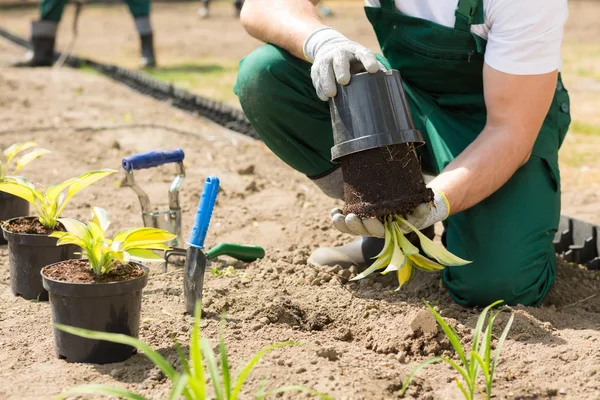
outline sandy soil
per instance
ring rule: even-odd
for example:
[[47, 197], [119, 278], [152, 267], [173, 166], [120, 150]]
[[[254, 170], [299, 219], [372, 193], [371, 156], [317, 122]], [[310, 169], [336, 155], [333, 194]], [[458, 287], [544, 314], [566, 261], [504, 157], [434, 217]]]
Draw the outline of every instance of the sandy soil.
[[[414, 365], [435, 354], [451, 354], [448, 343], [434, 327], [420, 300], [434, 301], [467, 344], [471, 339], [478, 311], [458, 308], [439, 286], [439, 275], [420, 274], [403, 290], [395, 294], [393, 282], [377, 277], [348, 285], [338, 271], [314, 270], [305, 263], [314, 246], [341, 244], [349, 239], [330, 228], [326, 213], [336, 203], [320, 194], [310, 182], [281, 163], [263, 145], [139, 95], [97, 76], [70, 70], [51, 71], [47, 69], [18, 71], [4, 67], [0, 72], [0, 147], [18, 140], [35, 139], [55, 153], [37, 161], [24, 171], [34, 181], [49, 185], [91, 169], [109, 167], [118, 169], [122, 156], [158, 148], [182, 147], [186, 152], [187, 176], [181, 196], [184, 209], [183, 231], [188, 233], [205, 176], [217, 174], [223, 183], [207, 239], [208, 246], [227, 241], [265, 246], [267, 258], [249, 265], [237, 264], [239, 274], [227, 277], [207, 276], [203, 333], [216, 344], [220, 312], [227, 311], [226, 338], [234, 367], [240, 367], [260, 348], [275, 341], [296, 340], [304, 346], [278, 350], [267, 356], [252, 375], [244, 397], [249, 399], [261, 380], [267, 379], [271, 388], [289, 384], [307, 385], [341, 399], [395, 399], [402, 382]], [[496, 399], [600, 399], [600, 296], [578, 303], [600, 291], [600, 276], [577, 267], [561, 264], [554, 289], [540, 308], [515, 307], [516, 320], [504, 350], [497, 377]], [[84, 383], [108, 383], [136, 391], [156, 400], [165, 398], [170, 385], [141, 353], [122, 363], [101, 366], [69, 364], [54, 357], [49, 305], [16, 298], [10, 293], [6, 248], [0, 249], [0, 389], [1, 399], [50, 399], [72, 385]], [[184, 314], [180, 270], [172, 267], [163, 275], [160, 265], [151, 265], [151, 280], [144, 292], [140, 337], [175, 363], [171, 334], [186, 344], [192, 320]], [[112, 214], [113, 230], [141, 224], [138, 200], [129, 188], [120, 188], [121, 172], [85, 190], [74, 198], [65, 216], [87, 218], [90, 205], [105, 207]], [[600, 223], [596, 197], [598, 162], [594, 159], [583, 164], [563, 164], [564, 202], [570, 214]], [[453, 399], [461, 397], [453, 381], [455, 374], [444, 365], [434, 365], [419, 375], [407, 397], [419, 399]], [[97, 30], [80, 49], [88, 55], [101, 54], [102, 60], [128, 53], [120, 47], [103, 44], [116, 24], [128, 23], [125, 9], [120, 15], [89, 27]], [[172, 169], [164, 168], [136, 175], [156, 203], [164, 206]], [[217, 52], [218, 42], [206, 30], [204, 47], [194, 47], [180, 35], [164, 36], [164, 48], [189, 57], [202, 57], [207, 46]], [[574, 105], [581, 105], [576, 118], [593, 121], [594, 86], [586, 86], [572, 74]], [[257, 44], [250, 39], [221, 37], [232, 44], [226, 53], [240, 57]], [[11, 13], [0, 15], [0, 23], [22, 28], [31, 12]], [[574, 135], [566, 144], [575, 149], [597, 145], [598, 138]], [[175, 5], [190, 29], [199, 29], [190, 5]], [[21, 51], [0, 40], [0, 65]], [[160, 10], [157, 25], [177, 20], [165, 9]], [[223, 16], [208, 24], [234, 26], [224, 7]], [[352, 35], [369, 39], [371, 32], [358, 27]], [[125, 43], [136, 49], [132, 29]], [[502, 328], [509, 313], [501, 316], [497, 327]], [[245, 170], [251, 165], [255, 168], [250, 175]], [[572, 36], [583, 42], [588, 36]], [[136, 63], [130, 55], [124, 63]]]

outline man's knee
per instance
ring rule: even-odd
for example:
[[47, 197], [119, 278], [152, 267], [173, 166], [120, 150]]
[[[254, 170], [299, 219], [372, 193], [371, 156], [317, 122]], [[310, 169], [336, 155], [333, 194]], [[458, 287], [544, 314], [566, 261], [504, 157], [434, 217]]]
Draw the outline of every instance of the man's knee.
[[285, 86], [284, 78], [288, 75], [292, 75], [293, 69], [287, 59], [292, 56], [284, 50], [270, 44], [266, 44], [258, 48], [243, 59], [240, 63], [234, 91], [246, 113], [251, 113], [257, 110], [263, 111], [265, 108], [273, 105], [273, 96]]

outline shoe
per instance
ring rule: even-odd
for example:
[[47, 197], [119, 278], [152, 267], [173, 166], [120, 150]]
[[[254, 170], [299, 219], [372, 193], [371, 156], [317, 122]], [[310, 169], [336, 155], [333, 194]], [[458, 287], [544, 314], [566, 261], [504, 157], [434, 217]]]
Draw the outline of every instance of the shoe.
[[141, 51], [140, 66], [143, 68], [152, 68], [156, 67], [156, 62], [153, 41], [153, 35], [152, 33], [143, 35], [140, 36], [141, 44]]
[[209, 12], [208, 7], [206, 3], [203, 3], [199, 9], [198, 12], [198, 14], [201, 19], [205, 19], [209, 17]]
[[[325, 247], [316, 249], [311, 255], [307, 261], [311, 265], [318, 267], [339, 265], [343, 268], [348, 268], [353, 265], [357, 266], [360, 270], [366, 268], [374, 262], [374, 258], [380, 253], [384, 245], [384, 239], [371, 237], [361, 237], [345, 245], [334, 247]], [[416, 246], [421, 250], [417, 234], [411, 233], [406, 236], [412, 244]], [[435, 236], [435, 228], [432, 226], [422, 231], [424, 235], [431, 239]]]
[[11, 66], [16, 67], [31, 67], [52, 66], [54, 61], [54, 53], [57, 25], [57, 23], [52, 21], [33, 21], [31, 29], [31, 41], [32, 47], [22, 58], [15, 60], [11, 63]]

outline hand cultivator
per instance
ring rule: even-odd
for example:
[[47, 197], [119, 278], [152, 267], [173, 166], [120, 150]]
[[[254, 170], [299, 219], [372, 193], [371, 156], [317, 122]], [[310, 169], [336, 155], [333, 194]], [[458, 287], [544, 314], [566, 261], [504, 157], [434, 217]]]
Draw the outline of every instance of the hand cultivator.
[[[144, 226], [163, 229], [177, 236], [173, 241], [168, 244], [171, 246], [178, 246], [181, 234], [181, 210], [179, 200], [179, 193], [185, 177], [185, 172], [183, 162], [185, 154], [181, 148], [167, 151], [152, 151], [129, 156], [122, 159], [122, 166], [125, 171], [126, 185], [132, 188], [139, 198]], [[176, 175], [168, 191], [169, 201], [169, 208], [166, 210], [155, 211], [151, 205], [148, 195], [135, 181], [133, 170], [149, 169], [170, 163], [176, 163]]]

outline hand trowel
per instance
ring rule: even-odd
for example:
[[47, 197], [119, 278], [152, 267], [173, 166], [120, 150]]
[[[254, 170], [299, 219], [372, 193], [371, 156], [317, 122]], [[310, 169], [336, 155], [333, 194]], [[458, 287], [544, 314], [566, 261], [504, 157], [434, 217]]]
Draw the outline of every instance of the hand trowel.
[[206, 270], [206, 265], [209, 260], [221, 255], [230, 256], [242, 261], [249, 262], [264, 257], [265, 253], [263, 247], [226, 243], [219, 243], [204, 254], [204, 243], [219, 189], [219, 179], [213, 175], [206, 179], [201, 197], [188, 243], [184, 274], [184, 292], [186, 303], [186, 312], [193, 315], [196, 302], [202, 300], [204, 275]]

